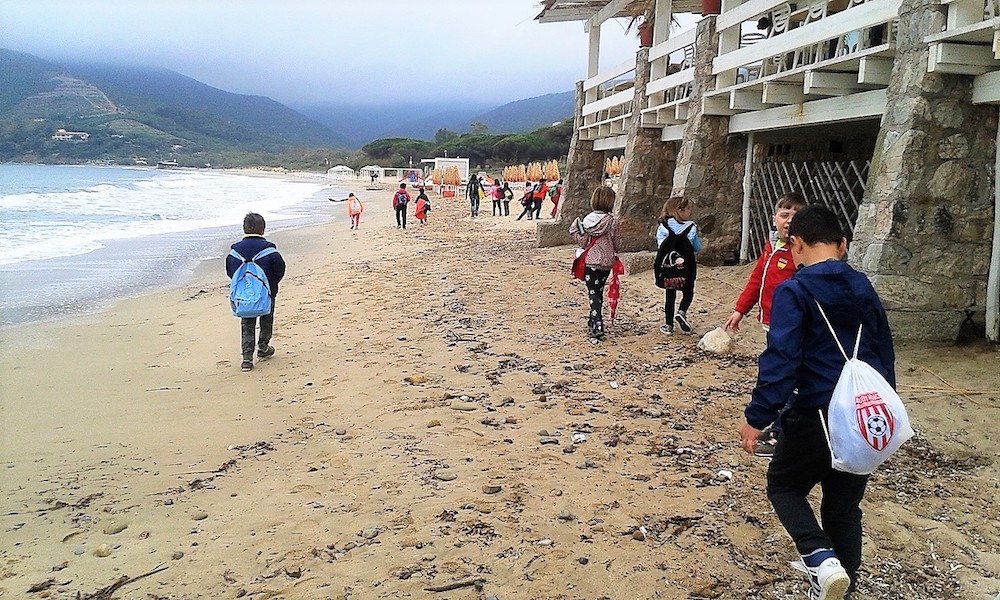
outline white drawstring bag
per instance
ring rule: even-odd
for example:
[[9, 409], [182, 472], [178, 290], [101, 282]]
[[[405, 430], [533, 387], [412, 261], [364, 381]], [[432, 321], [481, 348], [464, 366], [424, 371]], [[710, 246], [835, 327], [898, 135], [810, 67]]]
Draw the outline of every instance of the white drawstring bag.
[[914, 435], [907, 413], [900, 397], [881, 374], [869, 364], [857, 358], [862, 329], [860, 324], [852, 357], [849, 357], [818, 301], [817, 305], [846, 362], [833, 392], [826, 419], [823, 424], [831, 454], [832, 469], [859, 475], [868, 475], [893, 454], [907, 440]]

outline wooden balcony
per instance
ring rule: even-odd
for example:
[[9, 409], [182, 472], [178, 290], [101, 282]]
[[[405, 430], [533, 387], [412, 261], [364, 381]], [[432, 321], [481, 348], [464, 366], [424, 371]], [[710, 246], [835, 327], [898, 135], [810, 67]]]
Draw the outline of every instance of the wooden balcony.
[[947, 23], [944, 31], [924, 38], [929, 47], [928, 71], [974, 75], [973, 103], [1000, 103], [1000, 3], [996, 0], [942, 0], [947, 9]]

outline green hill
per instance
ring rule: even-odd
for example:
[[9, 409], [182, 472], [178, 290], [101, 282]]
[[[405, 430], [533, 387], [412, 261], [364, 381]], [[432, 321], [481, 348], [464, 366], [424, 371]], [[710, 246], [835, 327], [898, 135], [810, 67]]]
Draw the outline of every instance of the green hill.
[[[23, 53], [0, 49], [0, 160], [22, 160], [52, 162], [99, 160], [128, 163], [134, 155], [153, 160], [174, 159], [183, 164], [220, 163], [246, 153], [278, 153], [304, 147], [342, 147], [348, 144], [324, 126], [268, 98], [227, 93], [166, 69], [96, 65], [57, 65]], [[87, 142], [52, 140], [52, 135], [58, 128], [89, 133]]]

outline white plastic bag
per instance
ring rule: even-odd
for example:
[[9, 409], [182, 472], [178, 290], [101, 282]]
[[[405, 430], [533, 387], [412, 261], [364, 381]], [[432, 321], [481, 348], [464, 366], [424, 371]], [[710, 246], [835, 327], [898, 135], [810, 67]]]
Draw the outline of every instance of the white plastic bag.
[[848, 357], [820, 305], [820, 311], [830, 330], [846, 362], [833, 392], [824, 427], [831, 452], [831, 465], [836, 470], [861, 475], [869, 474], [896, 451], [904, 442], [914, 435], [907, 413], [901, 399], [881, 374], [870, 365], [857, 358], [861, 335], [861, 325], [858, 330], [853, 356]]

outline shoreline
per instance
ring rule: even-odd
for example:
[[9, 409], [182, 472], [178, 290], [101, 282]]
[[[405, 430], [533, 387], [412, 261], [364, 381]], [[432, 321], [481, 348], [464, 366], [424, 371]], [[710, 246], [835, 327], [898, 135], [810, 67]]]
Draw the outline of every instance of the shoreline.
[[[785, 564], [795, 554], [763, 496], [765, 462], [740, 453], [735, 431], [755, 373], [762, 332], [747, 322], [734, 355], [717, 358], [695, 350], [696, 336], [658, 334], [662, 297], [644, 274], [624, 278], [618, 321], [598, 347], [585, 340], [585, 291], [567, 275], [572, 249], [534, 247], [534, 222], [468, 216], [463, 201], [436, 200], [429, 226], [395, 230], [388, 192], [357, 191], [367, 207], [358, 232], [343, 221], [281, 232], [273, 237], [290, 267], [277, 302], [274, 343], [279, 354], [245, 374], [239, 371], [239, 324], [229, 311], [221, 256], [201, 264], [189, 283], [117, 304], [99, 314], [25, 327], [0, 347], [3, 381], [1, 455], [10, 493], [0, 499], [1, 557], [0, 594], [15, 597], [51, 577], [50, 598], [72, 598], [167, 565], [168, 569], [129, 584], [120, 593], [137, 597], [399, 598], [428, 596], [423, 589], [476, 576], [486, 581], [483, 593], [505, 598], [742, 598], [750, 588], [763, 600], [802, 595], [804, 579]], [[858, 600], [988, 598], [1000, 584], [996, 488], [998, 460], [988, 397], [969, 390], [1000, 387], [993, 372], [996, 349], [898, 346], [900, 380], [919, 436], [873, 478], [865, 503], [865, 570]], [[700, 334], [724, 321], [749, 267], [721, 267], [701, 270], [691, 315]], [[449, 593], [453, 598], [480, 598], [470, 587]], [[734, 473], [729, 483], [714, 479], [723, 468]], [[111, 556], [93, 554], [104, 543]]]

